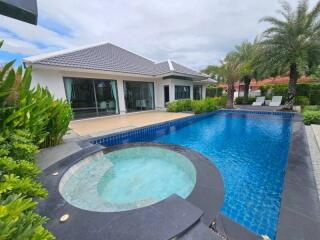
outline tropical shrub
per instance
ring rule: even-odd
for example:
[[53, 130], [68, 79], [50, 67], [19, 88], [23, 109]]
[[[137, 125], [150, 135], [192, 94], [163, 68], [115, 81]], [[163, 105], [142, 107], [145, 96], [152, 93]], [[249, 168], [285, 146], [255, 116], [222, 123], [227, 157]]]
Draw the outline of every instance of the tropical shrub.
[[170, 112], [185, 112], [192, 111], [191, 104], [192, 99], [181, 99], [169, 103], [167, 107], [167, 111]]
[[19, 67], [16, 72], [12, 67], [13, 61], [4, 66], [1, 72], [0, 77], [0, 131], [6, 134], [10, 133], [13, 129], [27, 129], [34, 137], [34, 142], [42, 147], [54, 146], [61, 143], [63, 135], [67, 132], [69, 123], [73, 118], [71, 107], [66, 101], [55, 99], [46, 88], [41, 88], [40, 86], [30, 90], [31, 78], [31, 68], [27, 68], [23, 74], [22, 67]]
[[308, 95], [306, 96], [308, 96], [310, 100], [310, 104], [313, 105], [320, 105], [320, 84], [310, 84], [310, 90]]
[[222, 108], [226, 107], [227, 102], [227, 98], [226, 96], [222, 96], [220, 97], [215, 97], [213, 98], [214, 106], [215, 104], [218, 108]]
[[206, 96], [209, 97], [219, 97], [223, 95], [223, 88], [221, 87], [210, 87], [206, 88]]
[[192, 102], [192, 109], [195, 114], [198, 114], [213, 111], [217, 109], [217, 107], [216, 106], [212, 104], [212, 99], [211, 101], [201, 100], [196, 100]]
[[19, 195], [11, 195], [5, 198], [0, 197], [0, 207], [1, 211], [0, 218], [0, 239], [21, 239], [44, 240], [51, 240], [55, 237], [47, 230], [42, 225], [48, 220], [33, 212], [37, 204], [30, 198], [26, 198]]
[[305, 111], [320, 111], [320, 105], [311, 105], [307, 106], [304, 106], [303, 109]]
[[[30, 90], [31, 77], [31, 68], [27, 68], [24, 72], [21, 66], [16, 70], [12, 67], [14, 63], [13, 61], [4, 66], [0, 71], [0, 239], [16, 239], [49, 240], [54, 239], [53, 235], [42, 226], [48, 220], [34, 212], [37, 204], [34, 200], [45, 198], [48, 192], [37, 179], [41, 171], [35, 163], [34, 155], [38, 150], [39, 146], [45, 146], [50, 138], [49, 144], [55, 144], [60, 141], [63, 133], [67, 128], [65, 127], [72, 117], [69, 113], [68, 106], [63, 102], [54, 99], [47, 90], [39, 87], [35, 89]], [[62, 122], [59, 134], [54, 130], [51, 129], [52, 121]], [[0, 46], [4, 43], [0, 41]], [[55, 141], [50, 141], [52, 137]], [[55, 113], [60, 110], [59, 114]], [[61, 109], [65, 107], [68, 109]]]
[[33, 212], [37, 204], [33, 199], [46, 197], [47, 191], [37, 180], [41, 170], [34, 164], [34, 154], [39, 148], [33, 144], [33, 138], [31, 134], [26, 131], [20, 130], [15, 130], [6, 136], [2, 133], [0, 137], [0, 208], [1, 212], [0, 217], [0, 239], [39, 239], [49, 240], [54, 239], [53, 235], [42, 226], [48, 220]]
[[200, 100], [196, 100], [192, 101], [192, 111], [196, 114], [197, 114], [214, 111], [222, 107], [217, 105], [219, 102], [217, 101], [222, 101], [218, 98], [205, 98], [207, 99]]
[[315, 124], [320, 124], [320, 111], [312, 111], [308, 110], [303, 112], [303, 116], [304, 120], [303, 120], [306, 125]]
[[248, 97], [248, 99], [246, 103], [243, 101], [245, 100], [244, 97], [238, 97], [235, 99], [235, 103], [238, 105], [245, 104], [253, 104], [251, 103], [255, 102], [256, 98], [254, 97]]
[[302, 106], [310, 105], [310, 101], [308, 97], [304, 96], [297, 96], [295, 99], [295, 105]]
[[167, 109], [168, 112], [188, 112], [192, 111], [197, 114], [199, 113], [208, 112], [216, 110], [220, 108], [224, 108], [226, 105], [227, 101], [227, 97], [215, 97], [213, 98], [208, 98], [201, 100], [199, 100], [183, 99], [171, 102], [168, 104]]

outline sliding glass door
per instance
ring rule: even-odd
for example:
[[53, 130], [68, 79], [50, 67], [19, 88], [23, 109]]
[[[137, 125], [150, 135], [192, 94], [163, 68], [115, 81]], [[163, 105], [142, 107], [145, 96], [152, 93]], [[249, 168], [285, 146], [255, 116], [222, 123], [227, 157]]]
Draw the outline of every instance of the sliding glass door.
[[154, 105], [154, 83], [152, 82], [142, 82], [128, 81], [124, 81], [124, 87], [125, 103], [127, 112], [134, 112], [138, 111], [151, 110], [155, 108]]
[[71, 105], [76, 119], [83, 118], [99, 116], [108, 115], [119, 114], [118, 103], [118, 98], [116, 81], [114, 80], [86, 79], [88, 78], [68, 78], [64, 78], [64, 82], [67, 100]]

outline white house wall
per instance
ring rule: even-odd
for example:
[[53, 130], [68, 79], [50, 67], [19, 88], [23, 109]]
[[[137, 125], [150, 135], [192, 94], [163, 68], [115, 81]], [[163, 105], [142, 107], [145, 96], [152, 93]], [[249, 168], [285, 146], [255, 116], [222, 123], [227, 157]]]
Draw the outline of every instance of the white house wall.
[[154, 83], [155, 105], [155, 109], [164, 109], [164, 86], [167, 85], [169, 86], [169, 97], [170, 101], [175, 101], [175, 86], [190, 86], [190, 96], [193, 100], [193, 85], [202, 85], [202, 95], [204, 99], [205, 96], [207, 84], [203, 84], [195, 83], [190, 80], [168, 79], [162, 80], [164, 79], [158, 78], [138, 77], [113, 75], [109, 74], [96, 73], [80, 72], [60, 70], [56, 70], [41, 68], [34, 67], [33, 69], [31, 86], [34, 87], [38, 84], [44, 87], [47, 87], [52, 94], [57, 98], [66, 99], [66, 96], [63, 78], [64, 77], [93, 78], [98, 79], [102, 79], [117, 80], [118, 99], [119, 103], [120, 114], [124, 114], [126, 111], [124, 95], [123, 81], [137, 81], [152, 82]]
[[57, 98], [66, 99], [64, 84], [62, 77], [60, 73], [56, 71], [47, 70], [39, 69], [33, 69], [32, 73], [32, 77], [31, 88], [35, 87], [39, 84], [40, 86], [47, 87], [52, 94]]
[[154, 83], [155, 99], [155, 109], [163, 109], [164, 105], [163, 86], [160, 79], [152, 78], [131, 77], [121, 76], [115, 76], [107, 74], [87, 73], [81, 72], [61, 71], [57, 71], [39, 68], [35, 69], [34, 67], [32, 75], [32, 81], [31, 86], [34, 87], [38, 84], [44, 87], [48, 87], [49, 91], [57, 98], [66, 99], [66, 95], [64, 86], [63, 77], [93, 78], [95, 79], [116, 80], [117, 82], [118, 97], [119, 103], [120, 114], [124, 114], [126, 111], [124, 95], [123, 81], [137, 81], [152, 82]]
[[190, 98], [193, 99], [193, 83], [194, 85], [193, 81], [189, 80], [172, 79], [171, 78], [170, 93], [170, 101], [171, 101], [175, 100], [175, 86], [190, 86]]

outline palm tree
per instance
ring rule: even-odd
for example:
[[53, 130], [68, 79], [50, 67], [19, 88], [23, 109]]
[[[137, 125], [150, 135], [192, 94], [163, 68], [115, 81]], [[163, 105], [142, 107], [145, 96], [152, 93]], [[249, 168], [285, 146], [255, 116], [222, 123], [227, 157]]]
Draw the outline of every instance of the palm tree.
[[224, 82], [223, 76], [220, 74], [221, 68], [220, 70], [221, 66], [217, 65], [208, 65], [205, 69], [201, 70], [201, 72], [206, 74], [210, 76], [210, 77], [218, 82], [218, 83], [223, 82]]
[[241, 76], [240, 67], [241, 67], [241, 63], [236, 53], [232, 52], [227, 55], [220, 68], [220, 74], [224, 80], [227, 84], [228, 89], [227, 92], [227, 103], [226, 108], [233, 108], [234, 94], [235, 88], [234, 86], [235, 82], [239, 80]]
[[264, 65], [270, 69], [267, 71], [274, 72], [289, 73], [289, 81], [288, 92], [285, 104], [284, 109], [292, 110], [296, 91], [296, 86], [298, 78], [306, 71], [311, 58], [313, 62], [319, 62], [320, 52], [320, 23], [319, 19], [320, 13], [320, 2], [318, 2], [314, 8], [309, 11], [309, 5], [307, 0], [301, 0], [298, 4], [297, 8], [293, 10], [288, 2], [282, 2], [282, 8], [279, 12], [283, 18], [267, 17], [263, 18], [261, 21], [272, 25], [262, 34], [262, 41], [260, 45], [260, 55], [263, 59]]
[[245, 41], [235, 47], [236, 49], [235, 54], [238, 58], [240, 62], [241, 66], [240, 67], [241, 78], [240, 80], [245, 83], [244, 84], [244, 102], [247, 103], [248, 101], [249, 90], [250, 84], [252, 79], [257, 77], [257, 67], [254, 60], [255, 60], [255, 56], [257, 47], [257, 40], [256, 40], [252, 43], [248, 41]]

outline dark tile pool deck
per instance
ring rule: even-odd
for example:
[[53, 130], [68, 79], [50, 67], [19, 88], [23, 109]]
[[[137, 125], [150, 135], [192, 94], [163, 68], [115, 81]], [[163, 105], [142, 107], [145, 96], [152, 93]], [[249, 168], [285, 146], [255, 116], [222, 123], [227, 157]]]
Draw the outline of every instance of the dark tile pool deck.
[[[39, 203], [38, 212], [50, 218], [46, 226], [59, 239], [77, 240], [86, 239], [103, 239], [114, 240], [122, 240], [131, 239], [148, 240], [152, 239], [156, 240], [169, 239], [182, 234], [201, 219], [207, 224], [215, 218], [223, 204], [223, 197], [224, 195], [222, 179], [217, 169], [212, 165], [210, 161], [200, 154], [189, 149], [174, 145], [154, 143], [131, 143], [107, 148], [97, 145], [67, 157], [67, 158], [56, 163], [44, 170], [41, 180], [49, 191], [48, 199]], [[61, 178], [66, 171], [75, 163], [90, 155], [99, 151], [109, 152], [125, 148], [144, 145], [145, 146], [157, 146], [172, 150], [184, 155], [194, 164], [197, 172], [197, 179], [196, 184], [193, 190], [186, 200], [174, 195], [164, 200], [150, 206], [128, 211], [107, 213], [82, 210], [71, 205], [63, 199], [59, 192], [58, 187]], [[60, 223], [59, 218], [65, 214], [69, 214], [70, 218], [65, 223]], [[59, 176], [52, 176], [53, 172], [59, 172]]]
[[[286, 170], [278, 225], [277, 230], [277, 240], [320, 240], [320, 207], [310, 155], [304, 127], [299, 114], [295, 114], [293, 121], [293, 127], [287, 166]], [[77, 227], [66, 227], [65, 230], [58, 234], [57, 239], [74, 239], [72, 238], [66, 238], [64, 234], [71, 232], [80, 232], [77, 239], [105, 239], [105, 236], [99, 235], [100, 229], [96, 227], [88, 228], [88, 225], [95, 225], [96, 221], [105, 221], [101, 216], [92, 222], [90, 218], [86, 219], [77, 214], [79, 210], [71, 206], [66, 206], [58, 191], [58, 178], [54, 181], [49, 180], [51, 173], [57, 169], [63, 169], [65, 170], [78, 160], [104, 148], [97, 143], [115, 143], [111, 145], [119, 144], [122, 142], [128, 142], [125, 138], [138, 136], [140, 131], [148, 132], [148, 127], [152, 131], [160, 131], [165, 127], [176, 127], [184, 122], [191, 123], [193, 118], [188, 117], [184, 119], [178, 119], [176, 124], [172, 121], [122, 133], [117, 138], [117, 135], [112, 135], [101, 138], [96, 138], [91, 141], [95, 146], [74, 154], [59, 162], [45, 170], [42, 180], [49, 185], [49, 199], [39, 205], [39, 211], [43, 214], [51, 218], [47, 226], [64, 226], [56, 220], [67, 210], [71, 209], [76, 214], [75, 220]], [[188, 229], [180, 239], [207, 239], [249, 240], [254, 239], [262, 239], [221, 214], [215, 216], [216, 223], [215, 227], [223, 237], [212, 236], [207, 230], [206, 226], [212, 221], [212, 216], [220, 209], [207, 203], [206, 198], [213, 197], [211, 191], [206, 190], [206, 186], [203, 185], [194, 196], [199, 199], [199, 209], [205, 213], [201, 218], [203, 223], [196, 222], [193, 226]], [[283, 114], [276, 112], [264, 112], [266, 108], [262, 109], [259, 108], [254, 110], [250, 109], [251, 113], [257, 111], [258, 114]], [[103, 223], [108, 226], [108, 221], [114, 220], [118, 217], [112, 217]], [[121, 230], [124, 225], [120, 223], [117, 227]], [[200, 233], [207, 233], [209, 238], [207, 238], [205, 234], [200, 237]], [[227, 111], [249, 111], [248, 110], [229, 110]], [[97, 234], [98, 238], [94, 238], [92, 234]], [[205, 116], [201, 116], [195, 116], [199, 119]], [[192, 205], [192, 195], [189, 199]], [[123, 238], [126, 239], [137, 239], [135, 238]], [[100, 215], [98, 212], [93, 215]], [[205, 174], [210, 171], [204, 171]], [[118, 237], [117, 240], [123, 239]], [[153, 237], [149, 239], [157, 239]], [[51, 192], [52, 187], [54, 192]]]
[[313, 169], [305, 131], [305, 127], [301, 121], [297, 120], [293, 124], [290, 149], [289, 153], [287, 166], [281, 204], [280, 213], [277, 231], [277, 240], [320, 240], [320, 207]]

